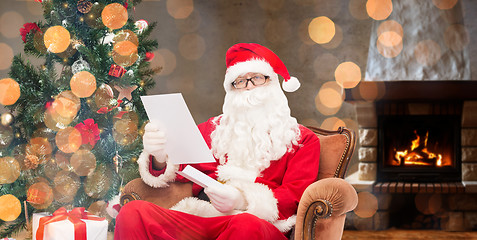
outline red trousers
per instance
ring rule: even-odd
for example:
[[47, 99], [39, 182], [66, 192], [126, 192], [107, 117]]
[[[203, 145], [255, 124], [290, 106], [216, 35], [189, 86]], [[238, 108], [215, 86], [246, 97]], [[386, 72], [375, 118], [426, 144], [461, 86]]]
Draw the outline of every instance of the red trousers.
[[135, 200], [124, 205], [121, 209], [116, 219], [116, 224], [114, 238], [116, 240], [145, 240], [149, 239], [174, 240], [205, 240], [209, 239], [228, 240], [275, 240], [288, 239], [277, 228], [270, 223], [251, 214], [246, 213], [234, 215], [206, 218], [164, 208], [148, 202], [139, 200]]

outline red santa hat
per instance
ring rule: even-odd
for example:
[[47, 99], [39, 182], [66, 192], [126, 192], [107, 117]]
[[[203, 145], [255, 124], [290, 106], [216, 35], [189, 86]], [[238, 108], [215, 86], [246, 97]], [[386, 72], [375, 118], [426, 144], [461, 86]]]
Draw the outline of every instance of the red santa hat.
[[272, 81], [278, 81], [278, 77], [277, 74], [282, 76], [284, 79], [282, 85], [283, 90], [290, 92], [294, 92], [300, 87], [300, 83], [297, 78], [291, 77], [285, 65], [276, 54], [269, 49], [256, 43], [238, 43], [229, 48], [226, 54], [226, 66], [227, 68], [225, 76], [224, 87], [226, 91], [233, 89], [232, 82], [240, 75], [250, 72], [260, 73], [270, 77]]

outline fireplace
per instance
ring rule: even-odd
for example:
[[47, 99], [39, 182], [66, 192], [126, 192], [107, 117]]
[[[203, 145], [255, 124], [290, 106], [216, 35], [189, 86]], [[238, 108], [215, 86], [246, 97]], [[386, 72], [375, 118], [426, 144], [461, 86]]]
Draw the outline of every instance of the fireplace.
[[461, 181], [460, 146], [460, 115], [441, 115], [395, 115], [379, 116], [378, 121], [378, 156], [377, 182], [448, 182]]

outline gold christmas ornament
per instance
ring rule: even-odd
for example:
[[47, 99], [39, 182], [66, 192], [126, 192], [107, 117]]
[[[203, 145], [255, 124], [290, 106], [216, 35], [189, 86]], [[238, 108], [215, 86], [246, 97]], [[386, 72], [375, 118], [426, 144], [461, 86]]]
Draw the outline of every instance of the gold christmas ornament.
[[37, 156], [29, 154], [29, 155], [26, 156], [24, 160], [24, 164], [27, 169], [36, 169], [39, 164], [39, 158]]
[[0, 219], [7, 222], [16, 220], [21, 213], [22, 209], [21, 204], [18, 198], [11, 194], [7, 194], [0, 197]]
[[59, 26], [55, 26], [51, 27], [45, 32], [44, 37], [44, 43], [46, 48], [51, 52], [55, 53], [59, 53], [63, 52], [67, 49], [70, 44], [70, 34], [68, 30], [63, 27], [58, 25]]
[[85, 98], [91, 96], [94, 92], [96, 89], [96, 79], [94, 75], [87, 71], [82, 71], [73, 75], [73, 76], [70, 81], [70, 86], [73, 93], [77, 96], [81, 98]]
[[93, 5], [93, 3], [88, 0], [79, 0], [77, 4], [77, 8], [79, 12], [86, 14], [86, 13], [90, 12]]
[[128, 13], [126, 8], [122, 5], [118, 3], [113, 3], [108, 5], [103, 9], [103, 10], [101, 14], [102, 20], [104, 25], [109, 28], [115, 30], [113, 29], [118, 29], [123, 27], [127, 22], [128, 18]]
[[19, 84], [13, 79], [11, 78], [5, 78], [0, 80], [0, 104], [5, 105], [11, 105], [15, 103], [19, 98], [21, 93]]
[[20, 175], [21, 170], [20, 165], [16, 159], [12, 157], [4, 157], [0, 158], [0, 184], [7, 184], [15, 182]]
[[3, 113], [1, 116], [1, 124], [4, 126], [9, 126], [13, 121], [13, 116], [12, 114], [7, 112], [8, 113]]

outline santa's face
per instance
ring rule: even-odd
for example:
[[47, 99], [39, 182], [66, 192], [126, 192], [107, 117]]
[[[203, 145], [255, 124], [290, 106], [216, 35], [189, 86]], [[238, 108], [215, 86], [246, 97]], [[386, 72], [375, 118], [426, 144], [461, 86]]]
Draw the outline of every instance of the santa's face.
[[[223, 110], [219, 124], [211, 136], [212, 140], [212, 150], [215, 156], [220, 159], [221, 163], [225, 163], [245, 168], [256, 169], [260, 171], [268, 167], [271, 160], [277, 160], [286, 153], [291, 146], [296, 143], [299, 133], [296, 119], [290, 116], [290, 111], [286, 97], [280, 87], [279, 82], [272, 79], [261, 85], [250, 87], [252, 84], [248, 83], [247, 87], [242, 89], [234, 89], [227, 92], [224, 103]], [[249, 78], [254, 77], [254, 73], [248, 73], [238, 77]]]

